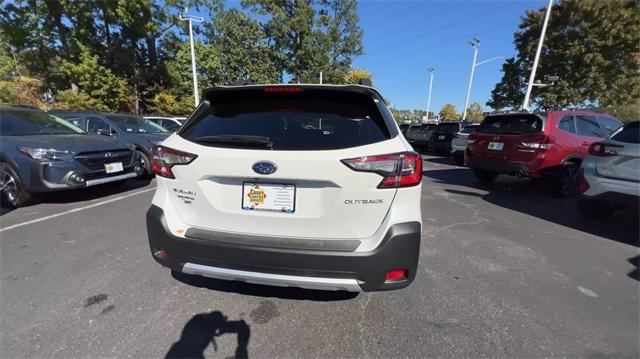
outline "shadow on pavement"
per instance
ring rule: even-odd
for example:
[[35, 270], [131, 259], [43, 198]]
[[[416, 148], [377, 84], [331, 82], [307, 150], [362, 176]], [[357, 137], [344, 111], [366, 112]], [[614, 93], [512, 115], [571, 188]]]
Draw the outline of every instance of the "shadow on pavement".
[[235, 334], [237, 337], [237, 345], [234, 358], [248, 358], [248, 345], [250, 337], [250, 326], [243, 320], [235, 321], [231, 321], [219, 311], [214, 311], [207, 313], [201, 313], [193, 316], [184, 326], [180, 339], [172, 345], [165, 357], [168, 358], [204, 358], [204, 353], [209, 344], [213, 345], [214, 351], [218, 350], [217, 344], [214, 338], [227, 334]]
[[640, 225], [636, 214], [619, 212], [615, 213], [609, 218], [598, 221], [591, 221], [585, 218], [578, 212], [575, 198], [560, 198], [555, 195], [553, 185], [545, 181], [536, 181], [506, 176], [499, 176], [493, 183], [485, 184], [476, 180], [471, 170], [464, 168], [428, 170], [428, 169], [422, 173], [430, 180], [439, 183], [463, 186], [483, 191], [488, 191], [488, 193], [445, 188], [446, 192], [455, 194], [479, 197], [490, 203], [564, 226], [605, 238], [638, 247], [639, 241]]
[[281, 299], [298, 300], [323, 301], [338, 301], [354, 299], [359, 295], [355, 292], [337, 291], [327, 291], [306, 289], [289, 287], [280, 287], [252, 284], [243, 282], [222, 280], [172, 271], [172, 277], [177, 280], [187, 285], [219, 291], [262, 297], [272, 297]]

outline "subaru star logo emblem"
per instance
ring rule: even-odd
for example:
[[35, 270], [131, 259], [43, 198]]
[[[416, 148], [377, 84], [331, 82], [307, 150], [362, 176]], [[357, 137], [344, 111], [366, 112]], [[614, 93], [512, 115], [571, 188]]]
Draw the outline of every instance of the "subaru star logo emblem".
[[256, 173], [264, 175], [272, 174], [273, 173], [277, 170], [277, 166], [272, 162], [268, 161], [259, 161], [255, 163], [254, 163], [252, 167], [252, 170]]
[[111, 158], [113, 157], [113, 153], [109, 152], [106, 152], [104, 155], [105, 158]]

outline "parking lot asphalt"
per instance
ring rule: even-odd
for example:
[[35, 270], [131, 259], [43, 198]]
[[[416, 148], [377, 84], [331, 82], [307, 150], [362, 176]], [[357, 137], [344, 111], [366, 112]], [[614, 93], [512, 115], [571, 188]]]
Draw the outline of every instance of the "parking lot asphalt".
[[401, 291], [353, 294], [270, 287], [177, 275], [155, 263], [148, 250], [144, 217], [156, 182], [133, 181], [123, 188], [94, 188], [86, 191], [52, 194], [32, 206], [3, 213], [0, 219], [0, 299], [0, 357], [140, 357], [185, 356], [226, 357], [247, 354], [251, 357], [481, 357], [639, 357], [638, 220], [615, 217], [605, 222], [586, 222], [576, 211], [573, 199], [556, 199], [547, 185], [517, 178], [499, 177], [493, 185], [479, 185], [469, 170], [449, 164], [449, 159], [425, 155], [422, 200], [423, 229], [420, 263], [415, 283]]

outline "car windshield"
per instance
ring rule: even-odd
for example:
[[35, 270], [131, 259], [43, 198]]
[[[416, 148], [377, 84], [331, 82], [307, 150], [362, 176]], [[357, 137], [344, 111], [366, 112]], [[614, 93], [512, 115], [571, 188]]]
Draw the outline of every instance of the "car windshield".
[[420, 132], [425, 132], [433, 130], [436, 126], [435, 124], [429, 124], [425, 125], [422, 125], [416, 128], [415, 127], [415, 131]]
[[629, 123], [612, 134], [611, 139], [615, 141], [628, 143], [639, 144], [640, 142], [640, 121]]
[[460, 131], [460, 132], [464, 134], [468, 134], [476, 132], [478, 125], [470, 125], [465, 127]]
[[457, 123], [440, 123], [442, 124], [438, 124], [435, 128], [434, 131], [440, 133], [457, 133], [460, 129], [460, 125]]
[[4, 136], [48, 135], [85, 134], [83, 130], [60, 118], [43, 112], [36, 111], [4, 109], [0, 111], [0, 134]]
[[132, 116], [105, 116], [110, 120], [122, 131], [128, 133], [142, 134], [145, 133], [168, 133], [169, 131], [157, 124], [149, 120], [140, 117]]
[[495, 134], [525, 134], [541, 132], [543, 127], [543, 121], [539, 116], [532, 114], [515, 114], [511, 115], [489, 116], [481, 123], [476, 132], [480, 133]]

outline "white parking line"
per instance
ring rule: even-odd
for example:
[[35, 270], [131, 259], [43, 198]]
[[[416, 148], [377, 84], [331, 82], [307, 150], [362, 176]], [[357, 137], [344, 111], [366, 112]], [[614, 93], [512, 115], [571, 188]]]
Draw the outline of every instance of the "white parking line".
[[85, 206], [58, 213], [40, 218], [28, 221], [5, 227], [0, 228], [0, 233], [5, 231], [23, 226], [40, 222], [72, 213], [114, 202], [120, 200], [128, 198], [133, 196], [151, 191], [157, 189], [154, 187], [117, 197], [111, 199]]

